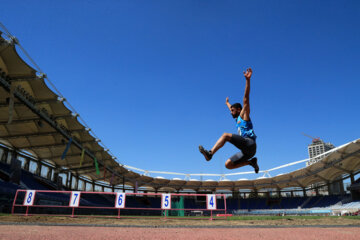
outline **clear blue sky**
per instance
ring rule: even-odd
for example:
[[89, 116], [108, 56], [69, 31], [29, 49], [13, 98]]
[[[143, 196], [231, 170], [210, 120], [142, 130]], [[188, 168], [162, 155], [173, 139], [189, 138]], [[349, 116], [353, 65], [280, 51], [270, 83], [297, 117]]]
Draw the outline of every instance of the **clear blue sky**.
[[[187, 0], [169, 1], [164, 0], [100, 1], [15, 1], [2, 1], [0, 11], [1, 21], [20, 41], [22, 45], [102, 141], [117, 157], [121, 163], [143, 169], [189, 173], [230, 173], [253, 170], [249, 167], [229, 171], [224, 166], [224, 161], [238, 150], [228, 143], [210, 162], [206, 162], [197, 150], [200, 143], [209, 149], [224, 132], [236, 133], [234, 122], [225, 105], [225, 99], [228, 95], [231, 103], [242, 101], [245, 82], [241, 72], [251, 66], [254, 71], [251, 84], [251, 115], [258, 138], [258, 157], [261, 170], [307, 158], [307, 146], [312, 140], [300, 134], [303, 132], [338, 146], [359, 138], [360, 44], [360, 1], [223, 1]], [[244, 177], [252, 179], [259, 176], [252, 174]]]

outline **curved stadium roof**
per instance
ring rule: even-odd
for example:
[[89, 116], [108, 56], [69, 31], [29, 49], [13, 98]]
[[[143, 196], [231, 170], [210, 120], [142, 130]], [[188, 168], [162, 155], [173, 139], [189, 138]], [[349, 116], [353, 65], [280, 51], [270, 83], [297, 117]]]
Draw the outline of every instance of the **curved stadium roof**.
[[[191, 179], [187, 180], [175, 179], [171, 180], [160, 177], [154, 178], [146, 175], [148, 171], [119, 164], [113, 156], [102, 146], [100, 141], [91, 134], [91, 130], [79, 121], [77, 114], [72, 112], [65, 104], [66, 100], [53, 92], [45, 82], [46, 76], [40, 72], [38, 72], [21, 59], [16, 50], [17, 42], [10, 35], [8, 40], [0, 35], [0, 143], [14, 149], [28, 152], [38, 159], [43, 160], [50, 160], [55, 163], [57, 167], [61, 167], [78, 175], [86, 175], [95, 181], [99, 180], [107, 182], [112, 185], [124, 184], [132, 186], [147, 187], [154, 189], [165, 189], [169, 191], [176, 191], [182, 189], [189, 189], [198, 190], [203, 189], [212, 190], [229, 189], [227, 190], [299, 187], [303, 188], [317, 182], [330, 182], [344, 174], [358, 173], [360, 169], [360, 138], [354, 141], [337, 148], [329, 155], [319, 162], [302, 169], [273, 177], [261, 178], [254, 180], [239, 179], [238, 181], [231, 181], [223, 179], [225, 181], [202, 181]], [[62, 161], [62, 155], [70, 138], [72, 142], [65, 158]], [[83, 162], [80, 167], [81, 154], [84, 150]], [[98, 163], [99, 171], [94, 167]], [[202, 174], [207, 177], [212, 174]]]

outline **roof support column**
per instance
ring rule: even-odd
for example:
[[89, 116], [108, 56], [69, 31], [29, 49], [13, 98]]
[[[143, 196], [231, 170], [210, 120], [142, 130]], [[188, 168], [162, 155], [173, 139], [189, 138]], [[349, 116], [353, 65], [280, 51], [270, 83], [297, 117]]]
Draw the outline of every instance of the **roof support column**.
[[328, 194], [331, 195], [332, 195], [333, 191], [332, 187], [329, 181], [327, 182], [326, 183], [328, 190]]
[[65, 175], [67, 175], [67, 187], [70, 189], [72, 189], [72, 185], [73, 175], [71, 172], [67, 172], [69, 173]]
[[54, 168], [50, 167], [49, 166], [46, 178], [51, 181], [52, 179], [51, 180], [53, 169]]
[[12, 155], [10, 167], [11, 172], [10, 175], [10, 182], [12, 182], [18, 184], [20, 183], [21, 175], [21, 161], [17, 159], [17, 153], [15, 150]]
[[41, 176], [41, 172], [42, 164], [40, 159], [38, 159], [38, 161], [36, 163], [36, 167], [35, 174], [39, 176]]
[[17, 155], [16, 151], [13, 151], [12, 154], [10, 165], [12, 166], [16, 161], [17, 159]]
[[257, 198], [258, 196], [258, 192], [256, 188], [254, 189], [253, 190], [253, 197]]
[[77, 190], [79, 190], [79, 177], [77, 174], [75, 177], [74, 175], [75, 181], [75, 185], [74, 189]]
[[354, 175], [352, 172], [350, 175], [351, 184], [353, 184], [355, 182]]
[[29, 171], [30, 165], [31, 160], [29, 158], [25, 158], [24, 169], [24, 170]]
[[[84, 180], [80, 179], [80, 178], [79, 176], [78, 183], [78, 190], [83, 191], [87, 190], [86, 189], [86, 182]], [[81, 183], [83, 184], [80, 184]]]
[[240, 192], [235, 190], [237, 189], [233, 188], [232, 191], [232, 197], [235, 198], [239, 198], [240, 193], [238, 193]]
[[92, 191], [95, 192], [95, 181], [93, 179], [91, 185], [92, 183]]
[[63, 188], [64, 184], [63, 186], [63, 180], [62, 176], [57, 175], [56, 181], [57, 185], [57, 187], [59, 190]]
[[54, 170], [53, 168], [54, 173], [53, 176], [53, 180], [57, 185], [58, 189], [60, 189], [59, 182], [58, 177], [59, 179], [59, 172], [57, 167], [58, 167], [56, 164]]
[[303, 188], [303, 196], [306, 197], [307, 195], [306, 194], [306, 190], [307, 189]]
[[270, 197], [270, 192], [268, 190], [265, 194], [267, 199], [271, 198]]
[[133, 188], [133, 192], [136, 193], [137, 193], [138, 187], [138, 183], [136, 180]]
[[85, 181], [84, 181], [84, 191], [87, 191], [88, 187], [87, 188], [88, 184], [91, 184], [89, 182]]
[[7, 163], [7, 160], [9, 152], [8, 149], [3, 149], [3, 153], [1, 157], [1, 162], [6, 163]]

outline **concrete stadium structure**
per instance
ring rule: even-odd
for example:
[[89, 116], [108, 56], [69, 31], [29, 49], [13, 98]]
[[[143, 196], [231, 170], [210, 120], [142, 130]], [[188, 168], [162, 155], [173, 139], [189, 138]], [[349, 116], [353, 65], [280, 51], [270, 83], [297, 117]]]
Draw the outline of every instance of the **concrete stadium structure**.
[[[121, 164], [101, 142], [61, 94], [50, 90], [55, 88], [36, 64], [34, 69], [19, 56], [17, 49], [23, 50], [18, 40], [5, 30], [0, 37], [0, 132], [1, 160], [16, 165], [20, 159], [23, 168], [29, 170], [31, 162], [36, 163], [36, 171], [38, 175], [44, 175], [41, 170], [46, 169], [45, 177], [52, 181], [57, 181], [58, 176], [62, 174], [64, 184], [71, 189], [86, 190], [86, 184], [90, 184], [94, 190], [99, 185], [103, 191], [106, 187], [113, 191], [117, 188], [125, 187], [157, 192], [178, 192], [186, 189], [198, 192], [204, 191], [211, 192], [226, 190], [233, 192], [238, 192], [246, 189], [254, 191], [271, 188], [279, 190], [287, 188], [301, 188], [304, 193], [309, 186], [316, 183], [329, 184], [338, 179], [350, 178], [353, 183], [355, 177], [360, 171], [360, 138], [332, 150], [330, 154], [320, 161], [307, 167], [291, 172], [273, 177], [265, 177], [266, 173], [288, 166], [307, 161], [306, 159], [263, 171], [264, 177], [253, 180], [244, 180], [230, 181], [225, 178], [231, 175], [239, 175], [243, 173], [225, 174], [196, 174], [150, 171]], [[200, 181], [191, 177], [213, 176], [219, 177], [219, 181]], [[165, 175], [169, 174], [182, 176], [183, 178], [168, 179], [161, 177], [150, 177], [153, 173]], [[64, 149], [68, 150], [65, 155]]]

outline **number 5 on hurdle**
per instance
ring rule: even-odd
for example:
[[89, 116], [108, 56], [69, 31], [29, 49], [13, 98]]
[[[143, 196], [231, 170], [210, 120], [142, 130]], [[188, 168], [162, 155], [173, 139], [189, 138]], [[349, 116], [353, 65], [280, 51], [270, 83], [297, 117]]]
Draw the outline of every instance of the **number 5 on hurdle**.
[[162, 194], [161, 208], [164, 209], [171, 209], [171, 194]]
[[207, 209], [211, 210], [215, 210], [217, 209], [216, 202], [216, 195], [214, 194], [208, 194], [207, 197]]

